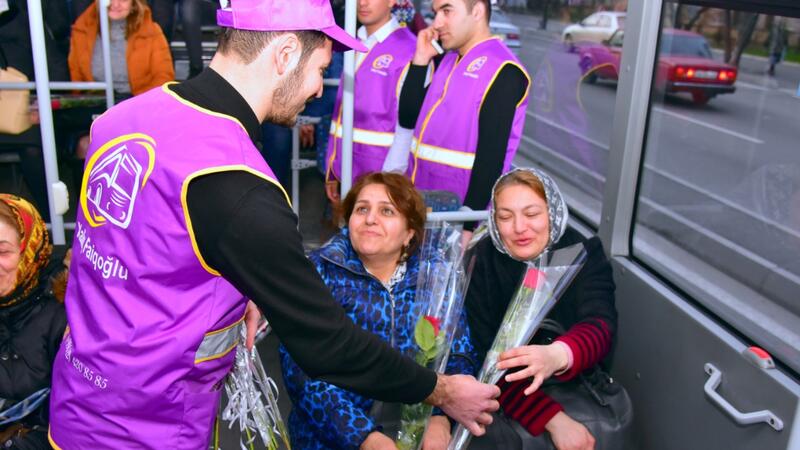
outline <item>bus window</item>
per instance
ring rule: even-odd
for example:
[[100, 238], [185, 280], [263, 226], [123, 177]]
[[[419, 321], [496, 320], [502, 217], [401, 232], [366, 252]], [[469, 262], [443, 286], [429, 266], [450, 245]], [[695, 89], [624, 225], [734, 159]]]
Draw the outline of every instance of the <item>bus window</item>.
[[796, 370], [800, 370], [800, 297], [800, 155], [797, 150], [800, 109], [800, 19], [754, 12], [711, 8], [666, 2], [663, 11], [658, 55], [652, 80], [652, 94], [632, 246], [634, 256], [696, 299], [720, 318]]
[[564, 4], [560, 15], [573, 17], [575, 23], [544, 30], [539, 29], [539, 21], [530, 16], [520, 16], [518, 24], [527, 31], [519, 55], [532, 77], [526, 127], [515, 162], [516, 165], [539, 165], [557, 178], [574, 213], [593, 225], [598, 226], [606, 171], [613, 118], [608, 112], [614, 110], [621, 45], [612, 46], [609, 41], [621, 27], [625, 16], [625, 10], [597, 12], [582, 4]]

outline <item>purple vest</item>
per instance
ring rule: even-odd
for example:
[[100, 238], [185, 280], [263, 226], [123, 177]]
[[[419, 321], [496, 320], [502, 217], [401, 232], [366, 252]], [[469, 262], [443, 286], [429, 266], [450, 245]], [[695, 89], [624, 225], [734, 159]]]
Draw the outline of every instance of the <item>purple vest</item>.
[[66, 300], [69, 330], [55, 358], [52, 383], [50, 439], [56, 449], [202, 449], [208, 445], [220, 395], [222, 381], [231, 368], [247, 299], [200, 258], [186, 206], [187, 185], [195, 177], [226, 170], [244, 170], [279, 185], [241, 124], [232, 117], [208, 111], [177, 97], [166, 85], [119, 104], [94, 122], [80, 198]]
[[[423, 103], [414, 133], [415, 140], [412, 147], [413, 159], [409, 165], [409, 174], [416, 187], [423, 190], [438, 189], [455, 192], [463, 202], [467, 190], [474, 161], [478, 138], [479, 113], [485, 96], [502, 67], [510, 63], [519, 67], [530, 81], [526, 71], [507, 47], [497, 38], [490, 38], [475, 45], [459, 61], [457, 52], [450, 52], [445, 55], [434, 76]], [[527, 93], [517, 106], [505, 154], [503, 172], [508, 170], [518, 147], [523, 130], [528, 97]]]
[[[375, 45], [365, 57], [355, 72], [354, 121], [352, 179], [356, 179], [366, 172], [381, 171], [386, 156], [393, 141], [397, 118], [400, 81], [405, 74], [416, 49], [416, 39], [412, 32], [404, 27], [394, 31], [382, 42]], [[335, 105], [326, 155], [326, 180], [341, 179], [342, 127], [342, 101], [343, 85], [340, 84]]]

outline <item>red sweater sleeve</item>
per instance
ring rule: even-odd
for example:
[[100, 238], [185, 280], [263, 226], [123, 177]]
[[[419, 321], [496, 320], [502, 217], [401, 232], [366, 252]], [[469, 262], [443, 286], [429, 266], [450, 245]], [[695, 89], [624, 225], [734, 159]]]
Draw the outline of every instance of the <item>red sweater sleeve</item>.
[[554, 415], [563, 410], [562, 406], [540, 390], [536, 391], [530, 395], [526, 396], [523, 390], [530, 385], [530, 380], [526, 379], [508, 383], [502, 378], [497, 384], [501, 389], [501, 394], [499, 398], [499, 402], [506, 416], [518, 422], [532, 435], [537, 436], [544, 432], [544, 427]]
[[567, 371], [555, 377], [563, 381], [572, 379], [585, 370], [598, 364], [610, 351], [612, 339], [610, 329], [605, 321], [597, 318], [580, 322], [571, 327], [565, 334], [555, 339], [568, 345], [573, 353], [573, 364]]

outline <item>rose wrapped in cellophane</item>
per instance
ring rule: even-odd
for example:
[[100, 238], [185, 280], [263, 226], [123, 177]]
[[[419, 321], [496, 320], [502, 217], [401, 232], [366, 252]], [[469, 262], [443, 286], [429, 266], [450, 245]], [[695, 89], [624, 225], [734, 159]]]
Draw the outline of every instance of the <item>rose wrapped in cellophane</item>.
[[[275, 382], [267, 375], [257, 349], [248, 350], [245, 345], [246, 337], [246, 329], [242, 327], [242, 334], [236, 347], [235, 363], [233, 369], [226, 379], [225, 384], [227, 403], [220, 416], [221, 420], [228, 422], [228, 428], [232, 429], [237, 421], [240, 434], [239, 446], [243, 450], [261, 448], [275, 450], [279, 449], [279, 438], [285, 449], [291, 449], [288, 433], [279, 411], [277, 399], [278, 391]], [[215, 438], [214, 449], [219, 449], [218, 431]], [[261, 443], [257, 443], [257, 437], [261, 437]]]
[[[478, 376], [479, 381], [490, 384], [496, 384], [505, 371], [497, 368], [499, 355], [504, 351], [528, 344], [548, 314], [586, 262], [587, 254], [583, 244], [576, 244], [565, 248], [546, 253], [540, 257], [527, 263], [521, 282], [510, 302], [492, 345], [487, 354]], [[453, 434], [448, 450], [457, 450], [466, 448], [471, 439], [471, 435], [467, 429], [459, 425]]]
[[[415, 327], [414, 338], [417, 347], [414, 357], [419, 364], [441, 373], [445, 370], [453, 341], [462, 314], [465, 294], [474, 260], [473, 252], [463, 253], [461, 242], [461, 227], [445, 222], [427, 224], [421, 252], [420, 265], [416, 293], [416, 303], [422, 311]], [[401, 406], [401, 421], [396, 443], [400, 450], [416, 450], [420, 447], [427, 423], [432, 411], [431, 405], [421, 403]]]

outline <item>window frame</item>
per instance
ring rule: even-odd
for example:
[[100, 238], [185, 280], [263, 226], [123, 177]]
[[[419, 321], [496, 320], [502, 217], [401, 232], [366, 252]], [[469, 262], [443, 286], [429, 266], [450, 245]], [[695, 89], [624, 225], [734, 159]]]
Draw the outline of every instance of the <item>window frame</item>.
[[[710, 265], [694, 257], [687, 265], [703, 276], [699, 279], [691, 280], [691, 273], [674, 270], [665, 261], [676, 257], [668, 247], [660, 248], [662, 254], [654, 255], [654, 248], [643, 248], [642, 242], [650, 242], [659, 236], [653, 232], [642, 240], [636, 239], [637, 247], [634, 253], [634, 231], [640, 233], [635, 224], [651, 108], [651, 89], [656, 70], [664, 7], [665, 3], [678, 3], [673, 0], [649, 0], [645, 2], [630, 2], [628, 6], [626, 31], [624, 35], [620, 79], [618, 84], [601, 217], [598, 232], [612, 258], [623, 258], [642, 266], [686, 297], [689, 302], [717, 318], [745, 341], [760, 345], [791, 370], [800, 373], [800, 316], [788, 312], [780, 303], [745, 288], [732, 277], [717, 271]], [[783, 0], [761, 0], [725, 2], [717, 1], [694, 0], [684, 3], [727, 9], [756, 10], [760, 13], [781, 11], [785, 17], [800, 17], [800, 7], [794, 6], [793, 12], [786, 11], [791, 3]], [[783, 3], [784, 9], [775, 9]]]

